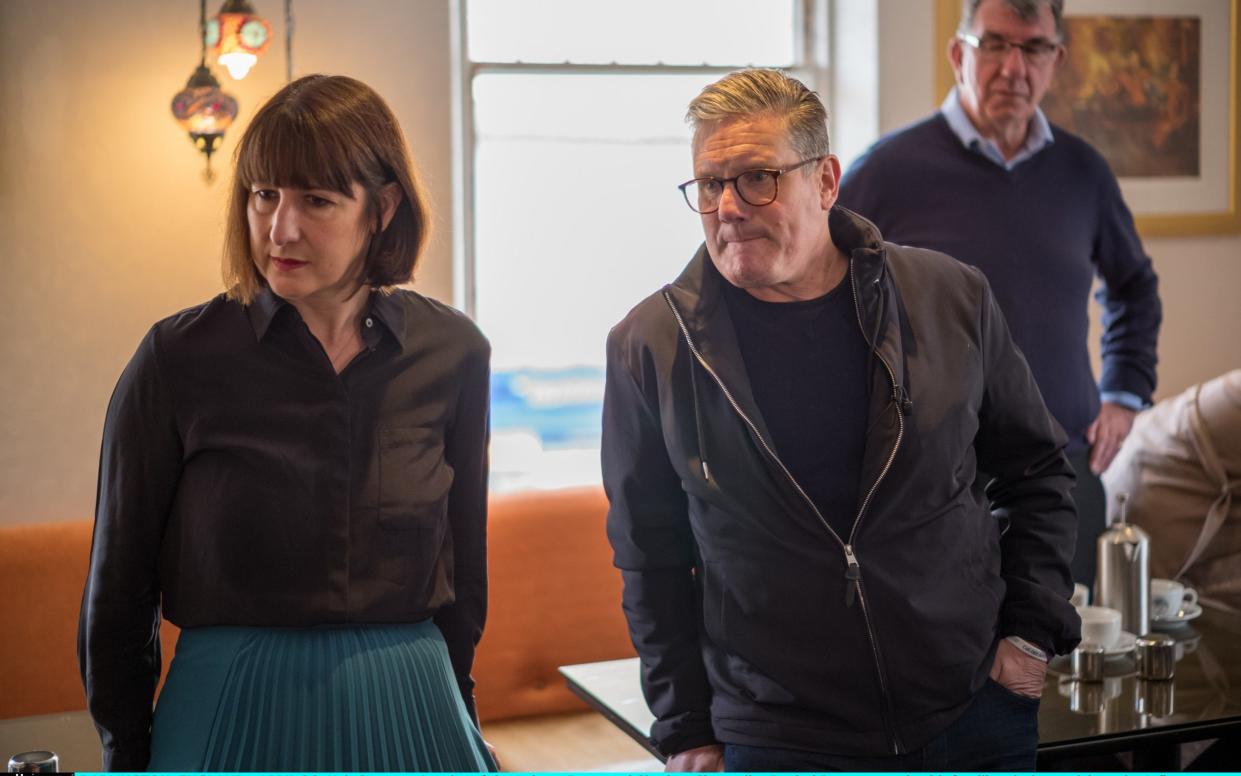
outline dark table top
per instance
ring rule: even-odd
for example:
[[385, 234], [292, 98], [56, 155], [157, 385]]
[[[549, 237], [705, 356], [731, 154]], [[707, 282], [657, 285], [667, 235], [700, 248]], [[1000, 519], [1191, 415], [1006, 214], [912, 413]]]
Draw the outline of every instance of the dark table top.
[[[1040, 756], [1086, 754], [1129, 750], [1163, 742], [1171, 743], [1241, 734], [1241, 616], [1208, 609], [1197, 620], [1163, 631], [1177, 639], [1179, 657], [1174, 678], [1161, 683], [1137, 678], [1132, 654], [1108, 658], [1104, 683], [1079, 683], [1068, 678], [1068, 657], [1055, 658], [1049, 668], [1039, 713]], [[572, 690], [650, 751], [649, 730], [653, 720], [640, 692], [638, 658], [561, 667], [561, 671]]]
[[1116, 751], [1128, 747], [1133, 741], [1188, 740], [1213, 737], [1230, 729], [1241, 731], [1241, 616], [1206, 608], [1200, 618], [1176, 628], [1162, 630], [1177, 640], [1179, 657], [1173, 680], [1148, 682], [1137, 677], [1132, 656], [1108, 659], [1104, 683], [1073, 682], [1067, 657], [1057, 657], [1050, 666], [1040, 709], [1040, 749], [1051, 751], [1068, 748]]

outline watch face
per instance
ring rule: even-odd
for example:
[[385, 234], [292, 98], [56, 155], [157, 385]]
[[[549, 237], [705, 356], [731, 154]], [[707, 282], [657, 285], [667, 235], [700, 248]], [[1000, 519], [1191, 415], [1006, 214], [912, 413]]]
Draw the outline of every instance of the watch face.
[[268, 30], [266, 25], [262, 21], [251, 19], [243, 24], [240, 30], [240, 38], [242, 43], [248, 48], [255, 49], [262, 47], [267, 41], [268, 35]]
[[218, 44], [220, 36], [220, 26], [217, 17], [207, 21], [204, 32], [204, 38], [205, 44], [209, 47], [213, 47]]

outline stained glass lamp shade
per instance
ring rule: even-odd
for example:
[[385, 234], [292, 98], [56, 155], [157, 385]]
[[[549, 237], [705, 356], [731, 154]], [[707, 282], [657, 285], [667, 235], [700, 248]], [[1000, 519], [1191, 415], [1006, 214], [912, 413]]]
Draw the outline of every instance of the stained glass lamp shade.
[[226, 68], [232, 78], [239, 80], [245, 77], [260, 55], [266, 51], [271, 42], [272, 30], [270, 24], [256, 13], [252, 5], [246, 0], [226, 0], [218, 15], [207, 22], [204, 34], [206, 46], [216, 53], [218, 62]]
[[200, 65], [189, 79], [185, 88], [174, 96], [171, 107], [174, 117], [187, 132], [197, 148], [207, 156], [209, 165], [210, 157], [220, 146], [224, 132], [232, 123], [238, 112], [238, 104], [235, 98], [221, 90], [219, 82], [204, 65]]

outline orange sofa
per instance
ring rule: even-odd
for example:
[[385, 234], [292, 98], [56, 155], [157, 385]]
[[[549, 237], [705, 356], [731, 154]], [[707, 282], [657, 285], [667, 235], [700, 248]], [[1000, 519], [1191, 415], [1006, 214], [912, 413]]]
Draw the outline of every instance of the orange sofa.
[[[492, 497], [489, 520], [490, 605], [488, 622], [475, 662], [476, 696], [480, 719], [488, 721], [584, 709], [585, 705], [567, 690], [557, 672], [558, 665], [628, 657], [634, 655], [620, 607], [620, 573], [613, 567], [604, 529], [607, 502], [600, 487]], [[0, 719], [78, 710], [86, 707], [76, 661], [76, 629], [91, 540], [91, 520], [0, 527], [0, 618], [9, 635], [0, 641]], [[174, 651], [177, 629], [166, 621], [161, 634], [166, 665]]]

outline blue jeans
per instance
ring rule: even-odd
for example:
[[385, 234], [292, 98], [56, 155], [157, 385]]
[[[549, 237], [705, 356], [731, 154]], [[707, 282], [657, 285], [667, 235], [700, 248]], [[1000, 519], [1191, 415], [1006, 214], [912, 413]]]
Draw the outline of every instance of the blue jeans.
[[817, 752], [730, 744], [725, 744], [725, 770], [730, 772], [789, 771], [811, 772], [828, 771], [917, 771], [958, 772], [981, 771], [1031, 772], [1035, 769], [1038, 738], [1038, 700], [1020, 696], [988, 679], [961, 717], [921, 749], [903, 755], [884, 757], [849, 757]]

